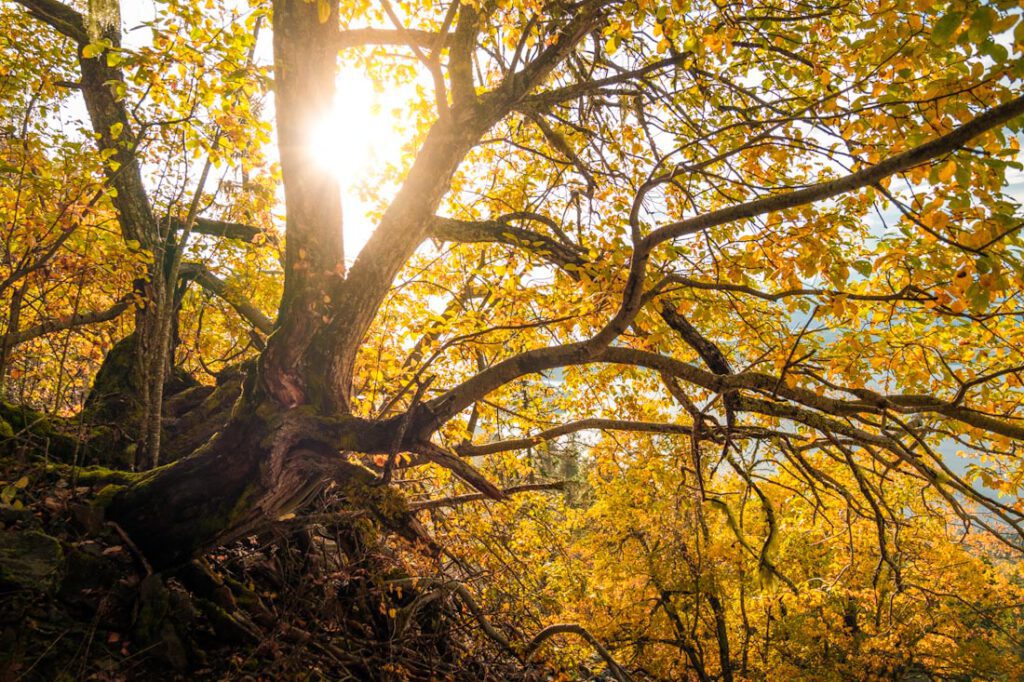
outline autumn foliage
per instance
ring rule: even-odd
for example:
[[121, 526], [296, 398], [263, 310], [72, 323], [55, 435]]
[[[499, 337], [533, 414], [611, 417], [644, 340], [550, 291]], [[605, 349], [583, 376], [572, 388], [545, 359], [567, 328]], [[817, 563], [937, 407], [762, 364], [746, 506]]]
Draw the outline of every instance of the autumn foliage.
[[[393, 641], [439, 594], [465, 627], [445, 631], [451, 662], [487, 654], [530, 675], [627, 680], [1019, 679], [1024, 666], [1024, 485], [1022, 160], [1024, 5], [1006, 0], [773, 0], [346, 2], [327, 0], [160, 1], [130, 28], [116, 1], [0, 0], [0, 446], [7, 457], [132, 470], [96, 502], [152, 570], [170, 576], [198, 557], [281, 530], [306, 533], [310, 556], [343, 524], [351, 563], [413, 596], [378, 608]], [[360, 75], [393, 106], [373, 124], [402, 139], [400, 154], [341, 178], [313, 152], [347, 101], [337, 70]], [[418, 679], [415, 669], [391, 662], [382, 679]], [[351, 248], [357, 224], [374, 228], [359, 252]], [[0, 497], [8, 507], [38, 478]]]

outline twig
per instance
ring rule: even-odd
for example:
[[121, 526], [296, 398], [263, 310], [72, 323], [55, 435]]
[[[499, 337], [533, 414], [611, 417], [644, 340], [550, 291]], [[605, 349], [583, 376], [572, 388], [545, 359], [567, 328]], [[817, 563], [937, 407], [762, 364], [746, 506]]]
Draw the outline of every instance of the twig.
[[145, 571], [146, 576], [150, 576], [154, 573], [151, 565], [143, 554], [120, 525], [113, 521], [107, 521], [106, 524], [115, 530], [121, 540], [132, 552]]

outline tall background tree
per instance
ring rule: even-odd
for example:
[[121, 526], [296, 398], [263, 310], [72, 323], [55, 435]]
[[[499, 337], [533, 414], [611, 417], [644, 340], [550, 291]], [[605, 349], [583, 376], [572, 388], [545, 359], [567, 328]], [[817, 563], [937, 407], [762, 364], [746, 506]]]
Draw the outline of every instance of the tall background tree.
[[[884, 669], [858, 649], [883, 630], [882, 606], [920, 585], [929, 540], [959, 525], [973, 541], [1024, 550], [1019, 485], [1022, 264], [1017, 196], [1024, 21], [1012, 2], [774, 3], [647, 2], [351, 4], [298, 0], [231, 8], [162, 3], [144, 46], [124, 46], [116, 1], [76, 8], [53, 0], [18, 0], [25, 11], [4, 7], [26, 38], [5, 48], [54, 66], [38, 85], [12, 55], [7, 77], [17, 94], [5, 119], [25, 121], [3, 171], [45, 194], [30, 166], [55, 163], [31, 138], [56, 135], [35, 100], [57, 109], [84, 100], [95, 149], [78, 137], [64, 203], [34, 202], [26, 221], [17, 192], [5, 196], [11, 309], [1, 359], [30, 337], [16, 314], [29, 288], [49, 286], [26, 271], [115, 219], [124, 250], [138, 254], [134, 290], [106, 291], [107, 309], [84, 307], [36, 326], [36, 337], [135, 311], [134, 333], [101, 367], [91, 404], [128, 405], [136, 463], [147, 468], [192, 451], [110, 495], [106, 510], [156, 569], [168, 569], [299, 512], [327, 487], [392, 528], [430, 544], [429, 529], [451, 535], [481, 565], [491, 560], [449, 523], [464, 513], [479, 538], [487, 533], [461, 503], [507, 499], [510, 490], [546, 486], [554, 476], [574, 475], [585, 489], [550, 505], [558, 541], [572, 546], [596, 572], [617, 552], [641, 583], [625, 589], [605, 570], [620, 602], [601, 615], [573, 605], [572, 562], [565, 558], [565, 583], [536, 619], [572, 612], [617, 636], [605, 618], [620, 612], [634, 668], [648, 647], [677, 654], [651, 675], [730, 679], [798, 659], [848, 675]], [[316, 133], [332, 115], [339, 58], [387, 86], [418, 92], [405, 106], [411, 150], [380, 177], [374, 232], [359, 254], [346, 254], [339, 180], [315, 161]], [[839, 615], [849, 634], [838, 659], [819, 643], [784, 635], [787, 591], [802, 599], [846, 571], [869, 584], [876, 606], [870, 635], [857, 597], [800, 607]], [[208, 342], [241, 350], [252, 360], [214, 391], [174, 368], [195, 368]], [[274, 172], [262, 159], [270, 125], [276, 130], [284, 202], [283, 281], [274, 278]], [[823, 524], [850, 534], [848, 569], [795, 539], [807, 532], [829, 547]], [[222, 315], [210, 330], [197, 322], [205, 298], [185, 293], [188, 281], [221, 298], [246, 324]], [[270, 81], [258, 47], [265, 15], [272, 30], [273, 116], [261, 106]], [[567, 632], [597, 643], [587, 629], [542, 629], [526, 653]], [[547, 443], [583, 431], [590, 434], [559, 455]], [[536, 527], [508, 501], [493, 513]], [[466, 484], [447, 500], [404, 501]], [[542, 550], [524, 539], [519, 550], [539, 562]], [[597, 644], [614, 675], [630, 674]], [[264, 312], [283, 284], [275, 322]], [[612, 514], [641, 500], [645, 515]], [[748, 612], [751, 589], [765, 612]]]

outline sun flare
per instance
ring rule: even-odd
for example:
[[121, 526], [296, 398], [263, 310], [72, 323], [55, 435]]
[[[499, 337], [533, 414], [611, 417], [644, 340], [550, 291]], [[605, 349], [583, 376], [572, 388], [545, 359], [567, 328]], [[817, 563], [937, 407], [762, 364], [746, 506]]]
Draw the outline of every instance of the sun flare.
[[349, 259], [353, 259], [372, 234], [374, 226], [367, 214], [370, 207], [362, 198], [361, 187], [388, 162], [394, 160], [401, 147], [392, 117], [384, 113], [398, 107], [401, 93], [379, 91], [365, 74], [351, 69], [344, 69], [338, 73], [333, 111], [312, 128], [308, 142], [311, 156], [317, 165], [337, 178], [342, 192], [345, 219], [344, 224], [346, 251]]

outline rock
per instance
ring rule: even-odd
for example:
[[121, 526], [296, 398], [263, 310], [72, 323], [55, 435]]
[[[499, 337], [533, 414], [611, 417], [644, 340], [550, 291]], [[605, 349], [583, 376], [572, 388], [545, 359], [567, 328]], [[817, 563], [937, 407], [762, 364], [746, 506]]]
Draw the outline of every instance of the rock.
[[54, 589], [59, 579], [64, 558], [60, 543], [54, 538], [37, 531], [9, 531], [0, 531], [0, 584], [10, 585], [22, 588], [48, 592]]
[[176, 628], [180, 626], [186, 632], [196, 616], [185, 592], [167, 585], [159, 575], [153, 574], [143, 579], [139, 587], [139, 611], [135, 626], [135, 633], [139, 641], [150, 648], [153, 655], [161, 659], [177, 671], [183, 671], [189, 667], [189, 650]]

